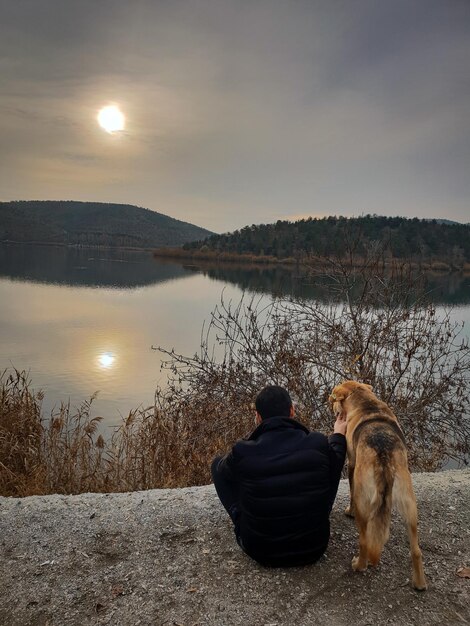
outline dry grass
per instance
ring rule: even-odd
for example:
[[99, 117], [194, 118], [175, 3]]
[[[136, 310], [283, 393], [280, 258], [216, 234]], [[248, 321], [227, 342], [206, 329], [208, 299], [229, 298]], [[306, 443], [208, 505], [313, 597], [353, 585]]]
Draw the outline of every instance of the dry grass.
[[43, 429], [40, 411], [41, 394], [33, 395], [29, 389], [24, 373], [14, 372], [9, 375], [6, 371], [1, 375], [0, 402], [0, 494], [5, 495], [30, 495], [37, 492], [35, 486], [43, 481], [44, 469], [41, 459], [41, 452], [40, 445]]
[[153, 251], [153, 257], [158, 258], [183, 259], [190, 259], [196, 261], [205, 261], [229, 263], [250, 264], [277, 265], [282, 264], [293, 265], [299, 261], [291, 257], [287, 257], [279, 258], [272, 255], [260, 255], [248, 253], [221, 252], [208, 249], [204, 249], [186, 250], [182, 248], [168, 248], [158, 248]]
[[[205, 484], [210, 481], [209, 468], [210, 460], [227, 445], [227, 437], [208, 416], [216, 408], [191, 401], [190, 397], [176, 401], [164, 391], [157, 393], [156, 405], [148, 409], [132, 411], [110, 438], [105, 439], [99, 431], [100, 417], [92, 417], [93, 398], [74, 409], [66, 403], [51, 415], [44, 416], [41, 406], [43, 397], [41, 392], [35, 393], [25, 372], [3, 371], [0, 381], [0, 495], [19, 497], [54, 493], [73, 494], [88, 492], [117, 492]], [[228, 436], [235, 438], [243, 434], [243, 423], [235, 431], [231, 431]]]

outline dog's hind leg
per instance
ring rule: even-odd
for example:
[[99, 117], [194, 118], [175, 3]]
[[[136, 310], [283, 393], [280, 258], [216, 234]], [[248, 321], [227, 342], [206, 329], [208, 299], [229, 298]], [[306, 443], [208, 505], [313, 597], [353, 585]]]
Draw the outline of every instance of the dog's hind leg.
[[377, 496], [377, 491], [372, 468], [367, 465], [365, 466], [360, 464], [355, 466], [354, 479], [354, 484], [352, 506], [359, 535], [359, 552], [358, 556], [353, 558], [352, 563], [352, 568], [356, 571], [363, 571], [367, 569], [370, 549], [369, 541], [370, 539], [370, 532], [371, 514], [373, 514], [374, 508], [373, 503]]
[[348, 476], [350, 488], [350, 503], [344, 511], [345, 515], [350, 517], [354, 517], [354, 508], [353, 504], [354, 498], [353, 492], [354, 482], [354, 467], [349, 461], [348, 468]]
[[355, 519], [359, 534], [359, 555], [352, 559], [352, 567], [354, 571], [366, 571], [368, 564], [367, 527], [368, 523], [367, 518], [363, 517], [356, 509], [355, 515]]
[[394, 500], [407, 526], [412, 564], [412, 584], [415, 589], [422, 591], [426, 590], [427, 586], [424, 570], [421, 551], [418, 543], [417, 520], [417, 506], [412, 484], [411, 476], [407, 470], [404, 470], [397, 479], [397, 488], [394, 492]]

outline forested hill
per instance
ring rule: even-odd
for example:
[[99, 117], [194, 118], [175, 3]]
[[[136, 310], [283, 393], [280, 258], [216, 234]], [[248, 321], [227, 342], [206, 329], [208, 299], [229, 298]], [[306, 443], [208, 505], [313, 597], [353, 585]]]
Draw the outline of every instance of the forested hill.
[[158, 246], [178, 246], [190, 241], [207, 237], [212, 232], [199, 227], [150, 210], [131, 205], [69, 201], [16, 201], [14, 202], [0, 202], [0, 241], [33, 242], [66, 244], [99, 245], [144, 248], [152, 248]]
[[281, 221], [271, 224], [252, 225], [228, 234], [213, 235], [200, 242], [192, 242], [183, 246], [188, 252], [194, 251], [263, 256], [272, 256], [278, 259], [287, 258], [299, 258], [307, 255], [328, 256], [352, 250], [356, 255], [363, 255], [373, 245], [379, 244], [388, 256], [400, 259], [437, 259], [459, 264], [470, 261], [470, 224], [443, 223], [438, 220], [421, 220], [417, 218], [409, 219], [401, 217], [384, 217], [372, 215], [355, 218], [333, 217], [304, 219], [295, 222]]

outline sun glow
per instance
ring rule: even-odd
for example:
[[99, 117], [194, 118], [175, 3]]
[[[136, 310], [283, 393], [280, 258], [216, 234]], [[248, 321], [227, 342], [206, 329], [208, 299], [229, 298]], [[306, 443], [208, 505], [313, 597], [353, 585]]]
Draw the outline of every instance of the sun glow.
[[111, 367], [114, 364], [115, 360], [115, 356], [110, 353], [104, 353], [100, 355], [99, 354], [98, 361], [99, 365], [103, 368], [107, 369]]
[[99, 112], [97, 117], [99, 125], [107, 132], [111, 134], [117, 132], [124, 130], [125, 124], [125, 117], [117, 105], [110, 105], [102, 108]]

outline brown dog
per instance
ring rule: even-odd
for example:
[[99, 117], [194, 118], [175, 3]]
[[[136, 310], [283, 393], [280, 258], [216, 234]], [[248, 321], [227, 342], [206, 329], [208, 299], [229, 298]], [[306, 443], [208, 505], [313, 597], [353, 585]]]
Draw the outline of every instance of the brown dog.
[[404, 438], [396, 417], [387, 405], [375, 396], [370, 385], [347, 380], [334, 388], [329, 400], [336, 415], [344, 414], [347, 421], [347, 448], [351, 502], [345, 513], [354, 516], [359, 533], [359, 555], [352, 560], [352, 568], [357, 571], [364, 571], [369, 563], [374, 566], [378, 564], [384, 546], [389, 536], [392, 503], [396, 505], [407, 525], [412, 561], [412, 583], [414, 588], [424, 591], [427, 587], [417, 533], [417, 507], [408, 465], [407, 454]]

